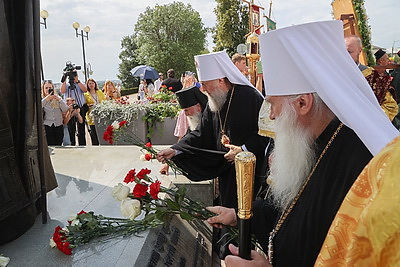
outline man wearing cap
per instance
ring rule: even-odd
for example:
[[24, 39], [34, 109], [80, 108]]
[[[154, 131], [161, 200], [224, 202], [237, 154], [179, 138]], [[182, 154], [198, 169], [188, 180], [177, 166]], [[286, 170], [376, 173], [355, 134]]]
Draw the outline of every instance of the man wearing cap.
[[[180, 167], [189, 173], [188, 178], [195, 181], [219, 178], [220, 204], [229, 207], [237, 207], [237, 196], [235, 172], [233, 161], [236, 154], [243, 150], [247, 150], [254, 153], [257, 157], [256, 170], [256, 175], [262, 175], [261, 165], [264, 158], [264, 154], [269, 138], [258, 136], [258, 114], [263, 101], [262, 95], [249, 82], [234, 65], [225, 51], [195, 56], [195, 62], [202, 91], [206, 93], [208, 100], [208, 105], [203, 113], [200, 125], [193, 131], [184, 136], [179, 142], [168, 149], [161, 151], [157, 156], [158, 160], [163, 162], [165, 158], [170, 158]], [[257, 177], [255, 187], [259, 187], [262, 177]], [[236, 146], [230, 149], [230, 145]]]
[[[179, 134], [181, 139], [187, 132], [187, 124], [189, 127], [190, 131], [195, 130], [200, 123], [203, 110], [204, 110], [207, 104], [207, 96], [199, 90], [198, 86], [192, 85], [192, 86], [182, 89], [176, 92], [176, 96], [182, 110], [178, 117], [177, 124], [175, 128], [175, 135]], [[164, 164], [160, 171], [161, 174], [168, 174], [168, 165]], [[185, 133], [180, 133], [180, 124], [185, 124]], [[187, 122], [180, 122], [180, 120], [187, 120]], [[193, 81], [190, 83], [193, 84]]]
[[[389, 118], [391, 122], [398, 113], [398, 106], [394, 97], [396, 95], [394, 89], [391, 85], [391, 79], [393, 79], [384, 73], [379, 72], [370, 67], [365, 66], [359, 62], [359, 57], [362, 50], [362, 46], [361, 39], [355, 35], [345, 37], [346, 48], [352, 58], [368, 82], [372, 89], [378, 101], [385, 113]], [[380, 49], [375, 53], [375, 57], [377, 57], [377, 61], [384, 62], [383, 55], [387, 53]]]
[[[378, 49], [374, 54], [376, 61], [377, 65], [384, 66], [391, 64], [389, 58], [387, 54], [384, 50], [380, 49]], [[382, 71], [386, 72], [385, 70]]]
[[206, 106], [207, 102], [207, 97], [204, 93], [200, 92], [199, 88], [194, 85], [188, 88], [182, 89], [176, 92], [176, 96], [181, 107], [188, 120], [189, 128], [191, 131], [196, 129], [196, 128], [200, 123], [202, 113]]
[[[247, 261], [235, 256], [226, 256], [226, 266], [268, 266], [270, 260], [274, 266], [313, 266], [332, 221], [343, 199], [356, 178], [369, 160], [399, 134], [380, 107], [370, 87], [359, 71], [346, 49], [343, 37], [343, 25], [341, 21], [325, 21], [294, 26], [268, 32], [260, 36], [260, 46], [266, 85], [267, 100], [271, 105], [270, 119], [275, 119], [275, 147], [272, 153], [270, 172], [270, 193], [259, 209], [253, 210], [253, 230], [268, 257], [264, 257], [254, 251], [251, 256], [253, 260]], [[219, 215], [207, 219], [209, 223], [216, 226], [237, 224], [235, 210], [212, 206], [210, 210]], [[230, 244], [231, 252], [237, 256], [237, 249]]]

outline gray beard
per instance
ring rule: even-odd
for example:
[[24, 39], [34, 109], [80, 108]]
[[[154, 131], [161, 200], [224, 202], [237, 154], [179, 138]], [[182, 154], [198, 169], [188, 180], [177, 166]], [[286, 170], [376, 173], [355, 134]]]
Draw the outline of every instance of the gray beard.
[[272, 181], [271, 188], [272, 203], [279, 209], [283, 210], [290, 204], [298, 193], [308, 176], [315, 161], [314, 139], [310, 131], [297, 123], [297, 115], [292, 104], [288, 101], [282, 105], [282, 114], [276, 119], [274, 124], [276, 136], [275, 141], [275, 146], [272, 154], [270, 172], [270, 177]]
[[214, 112], [220, 111], [222, 107], [226, 101], [228, 92], [222, 89], [218, 88], [216, 88], [213, 93], [213, 95], [211, 95], [206, 92], [206, 94], [208, 98], [208, 104], [210, 108], [211, 111]]
[[195, 130], [200, 123], [202, 114], [203, 113], [199, 112], [194, 115], [192, 116], [187, 116], [189, 127], [189, 128], [191, 131]]

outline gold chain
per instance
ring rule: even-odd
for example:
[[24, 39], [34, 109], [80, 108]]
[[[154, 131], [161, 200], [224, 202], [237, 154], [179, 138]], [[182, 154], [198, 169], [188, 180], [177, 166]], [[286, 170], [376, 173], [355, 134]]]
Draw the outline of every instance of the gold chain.
[[217, 111], [219, 119], [221, 129], [221, 133], [224, 134], [225, 132], [225, 128], [227, 120], [227, 117], [229, 112], [232, 99], [233, 94], [234, 92], [235, 86], [233, 86], [232, 92], [230, 97], [230, 101], [229, 99], [227, 110], [225, 115], [224, 124], [222, 124], [220, 113], [220, 111]]
[[321, 153], [317, 161], [314, 165], [311, 171], [306, 180], [297, 194], [291, 203], [289, 207], [285, 209], [283, 213], [281, 215], [274, 229], [270, 232], [269, 236], [268, 249], [268, 255], [270, 263], [272, 264], [273, 254], [273, 239], [281, 227], [292, 210], [305, 189], [312, 176], [318, 165], [328, 149], [335, 138], [343, 126], [343, 123], [340, 123], [338, 127]]

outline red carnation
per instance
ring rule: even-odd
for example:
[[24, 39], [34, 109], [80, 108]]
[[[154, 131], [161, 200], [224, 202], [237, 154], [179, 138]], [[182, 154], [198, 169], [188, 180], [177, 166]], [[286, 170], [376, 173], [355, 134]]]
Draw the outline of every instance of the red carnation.
[[174, 88], [170, 87], [169, 86], [168, 90], [172, 90]]
[[125, 126], [123, 125], [127, 124], [127, 122], [125, 119], [123, 122], [122, 120], [119, 124], [120, 127]]
[[141, 169], [137, 175], [137, 178], [142, 179], [146, 176], [144, 175], [147, 175], [151, 173], [151, 170], [150, 170], [146, 168], [145, 169]]
[[57, 226], [55, 229], [53, 236], [53, 241], [55, 242], [58, 249], [67, 255], [71, 255], [72, 253], [72, 249], [68, 246], [70, 245], [68, 241], [66, 241], [66, 235], [64, 231], [60, 226]]
[[60, 249], [64, 254], [68, 255], [72, 255], [72, 251], [69, 247], [69, 242], [63, 242], [62, 245], [62, 249]]
[[134, 168], [133, 170], [131, 170], [129, 171], [124, 179], [124, 182], [127, 183], [134, 182], [136, 173]]
[[150, 154], [145, 154], [145, 158], [148, 162], [149, 161], [152, 159], [152, 155]]
[[159, 181], [155, 181], [157, 182], [151, 184], [150, 187], [150, 194], [153, 199], [158, 199], [158, 194], [160, 191], [160, 187], [161, 183]]
[[110, 127], [109, 125], [103, 135], [103, 139], [106, 141], [107, 141], [111, 144], [113, 144], [113, 128], [110, 124]]
[[145, 145], [145, 147], [150, 148], [152, 147], [152, 144], [149, 142], [148, 141]]
[[138, 198], [142, 198], [141, 197], [146, 195], [148, 187], [146, 184], [136, 184], [133, 190], [133, 193], [134, 197]]

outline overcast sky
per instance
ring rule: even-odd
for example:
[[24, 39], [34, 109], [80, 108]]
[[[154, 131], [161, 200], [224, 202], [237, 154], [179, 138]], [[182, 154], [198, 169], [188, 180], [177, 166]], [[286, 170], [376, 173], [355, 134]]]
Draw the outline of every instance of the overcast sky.
[[[81, 37], [77, 38], [71, 24], [75, 21], [79, 22], [82, 28], [89, 24], [91, 29], [88, 42], [85, 38], [86, 62], [91, 64], [94, 73], [91, 77], [97, 80], [117, 79], [119, 60], [118, 56], [121, 48], [120, 42], [123, 36], [132, 34], [138, 15], [143, 12], [147, 6], [153, 7], [157, 4], [161, 5], [173, 2], [168, 0], [87, 0], [83, 1], [73, 0], [40, 0], [41, 9], [45, 9], [50, 13], [47, 22], [48, 28], [41, 27], [42, 31], [42, 51], [45, 79], [51, 79], [59, 82], [66, 60], [79, 65], [83, 65]], [[364, 0], [372, 32], [372, 44], [391, 50], [393, 44], [396, 52], [400, 46], [400, 27], [398, 21], [400, 9], [400, 0]], [[331, 0], [273, 0], [272, 17], [277, 23], [278, 28], [307, 22], [332, 19], [332, 13]], [[199, 12], [205, 26], [210, 27], [215, 25], [216, 19], [213, 11], [216, 5], [215, 1], [209, 0], [181, 0], [181, 2], [190, 3], [195, 10]], [[269, 1], [263, 1], [255, 0], [254, 3], [268, 8]], [[207, 42], [210, 50], [214, 47], [210, 35]], [[83, 77], [82, 73], [78, 74]]]

